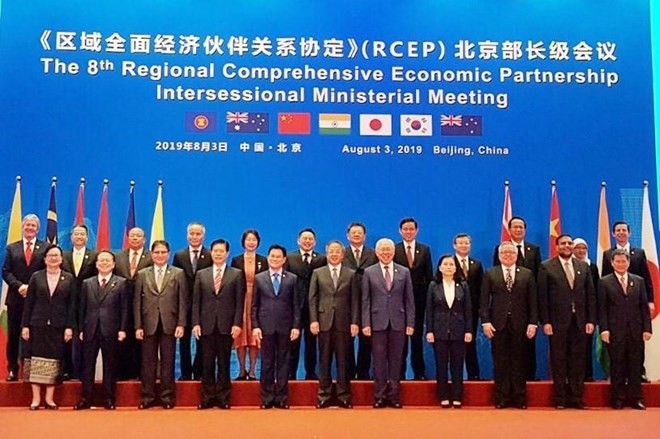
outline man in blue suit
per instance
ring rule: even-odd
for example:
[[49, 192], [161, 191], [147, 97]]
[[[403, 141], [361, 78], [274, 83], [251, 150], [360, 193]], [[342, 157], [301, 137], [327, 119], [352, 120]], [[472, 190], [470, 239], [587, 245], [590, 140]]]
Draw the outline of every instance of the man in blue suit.
[[269, 409], [273, 407], [288, 409], [288, 386], [291, 345], [300, 335], [301, 313], [300, 294], [296, 275], [283, 269], [286, 259], [286, 248], [276, 244], [270, 246], [267, 257], [269, 269], [260, 273], [255, 276], [252, 309], [253, 334], [261, 351], [262, 364], [260, 381], [261, 387], [262, 409]]
[[402, 366], [403, 352], [406, 336], [413, 335], [415, 323], [415, 304], [412, 282], [409, 269], [393, 262], [395, 247], [393, 240], [383, 238], [376, 243], [376, 253], [379, 263], [365, 269], [362, 281], [362, 322], [364, 335], [372, 338], [372, 350], [374, 369], [374, 408], [383, 408], [389, 406], [395, 408], [402, 408], [399, 392], [400, 371]]

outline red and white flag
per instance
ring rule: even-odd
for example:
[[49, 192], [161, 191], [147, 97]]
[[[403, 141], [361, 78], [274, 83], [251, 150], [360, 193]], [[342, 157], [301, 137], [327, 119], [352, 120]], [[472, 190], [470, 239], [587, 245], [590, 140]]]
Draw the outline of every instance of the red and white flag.
[[510, 241], [511, 239], [508, 228], [508, 224], [512, 216], [512, 211], [510, 194], [509, 189], [509, 183], [507, 180], [505, 183], [504, 199], [504, 203], [502, 216], [501, 233], [501, 242]]
[[647, 257], [648, 269], [650, 274], [653, 287], [655, 303], [655, 310], [652, 315], [652, 326], [654, 335], [649, 342], [646, 342], [646, 347], [645, 351], [646, 355], [645, 362], [647, 375], [651, 381], [660, 380], [660, 317], [657, 315], [660, 307], [660, 273], [658, 267], [658, 256], [650, 205], [648, 191], [648, 183], [644, 182], [641, 234], [642, 245]]
[[551, 204], [549, 226], [549, 241], [550, 257], [556, 257], [558, 253], [556, 243], [556, 239], [561, 233], [561, 227], [559, 207], [555, 181], [553, 181], [551, 185]]
[[107, 250], [111, 249], [110, 236], [109, 214], [108, 197], [108, 181], [105, 180], [101, 200], [98, 224], [96, 248], [97, 251], [105, 249]]

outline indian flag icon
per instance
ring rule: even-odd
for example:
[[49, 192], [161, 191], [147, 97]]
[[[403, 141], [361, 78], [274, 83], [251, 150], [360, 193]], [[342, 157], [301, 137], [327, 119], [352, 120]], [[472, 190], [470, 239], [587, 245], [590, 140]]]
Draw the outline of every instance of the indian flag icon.
[[321, 113], [319, 116], [319, 133], [322, 135], [351, 135], [351, 114]]

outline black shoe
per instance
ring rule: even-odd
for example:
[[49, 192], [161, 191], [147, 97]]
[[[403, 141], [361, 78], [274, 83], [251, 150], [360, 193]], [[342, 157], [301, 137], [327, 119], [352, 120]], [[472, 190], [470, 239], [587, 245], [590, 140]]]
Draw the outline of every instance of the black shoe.
[[328, 408], [332, 405], [331, 404], [330, 400], [326, 400], [324, 401], [317, 401], [316, 406], [317, 409], [323, 409]]
[[339, 407], [345, 409], [352, 409], [353, 407], [352, 403], [347, 401], [339, 401], [338, 404]]
[[440, 402], [440, 407], [444, 409], [449, 409], [451, 406], [451, 404], [449, 400], [444, 400]]
[[246, 379], [249, 381], [256, 381], [257, 379], [258, 378], [254, 375], [252, 375], [248, 374]]
[[571, 407], [580, 410], [586, 410], [587, 408], [583, 401], [579, 400], [581, 401], [577, 401], [571, 404]]
[[631, 406], [633, 409], [640, 410], [646, 410], [646, 408], [645, 404], [641, 401], [637, 401], [633, 403], [632, 402]]
[[556, 404], [555, 407], [555, 409], [559, 410], [563, 410], [567, 408], [566, 407], [564, 404]]
[[13, 371], [9, 371], [8, 375], [6, 379], [7, 382], [14, 382], [18, 381], [18, 374]]
[[198, 410], [205, 410], [213, 408], [213, 403], [209, 402], [201, 402], [197, 407]]
[[389, 407], [397, 409], [402, 409], [403, 407], [401, 403], [399, 402], [394, 402], [390, 401], [389, 403]]
[[40, 406], [38, 405], [30, 405], [29, 408], [30, 411], [36, 411], [40, 409]]
[[178, 381], [183, 382], [188, 381], [192, 381], [192, 377], [189, 375], [181, 375], [178, 379]]
[[150, 409], [152, 406], [153, 408], [153, 402], [148, 402], [144, 401], [139, 404], [138, 409], [141, 410]]
[[520, 404], [516, 406], [518, 409], [525, 410], [528, 408], [526, 404], [525, 403], [521, 403], [523, 404]]
[[71, 375], [67, 373], [63, 373], [61, 377], [61, 381], [65, 382], [66, 381], [70, 381], [71, 379]]
[[89, 409], [91, 408], [91, 404], [89, 401], [85, 400], [80, 400], [75, 406], [74, 404], [73, 410], [84, 410]]
[[288, 403], [284, 402], [280, 402], [280, 403], [275, 404], [275, 407], [279, 409], [281, 409], [288, 410], [290, 407]]
[[260, 406], [260, 408], [265, 410], [266, 409], [270, 409], [274, 407], [274, 404], [272, 403], [265, 403]]
[[163, 402], [162, 405], [163, 409], [168, 410], [173, 409], [174, 407], [174, 403], [172, 402]]
[[462, 409], [463, 405], [462, 406], [462, 402], [458, 401], [453, 401], [452, 405], [454, 409]]
[[104, 408], [107, 410], [115, 410], [116, 408], [115, 402], [112, 400], [106, 400], [104, 403]]
[[617, 401], [612, 404], [612, 408], [615, 410], [619, 410], [623, 409], [623, 403], [621, 401]]
[[477, 375], [472, 375], [474, 376], [469, 376], [467, 380], [468, 381], [481, 381], [481, 378]]
[[45, 403], [44, 409], [45, 408], [47, 410], [58, 410], [59, 408], [57, 404], [51, 404]]
[[421, 374], [414, 376], [414, 380], [419, 381], [426, 381], [427, 379], [425, 375]]
[[649, 378], [644, 374], [641, 377], [641, 382], [644, 383], [649, 383], [651, 382]]
[[356, 376], [356, 380], [371, 381], [372, 379], [368, 374], [366, 375], [358, 375]]
[[384, 399], [378, 399], [374, 402], [373, 407], [375, 409], [380, 409], [388, 407], [386, 406], [388, 405], [386, 400]]
[[503, 409], [507, 408], [507, 405], [503, 403], [496, 403], [495, 408], [498, 409]]
[[220, 409], [225, 410], [229, 410], [231, 407], [229, 403], [223, 402], [225, 403], [218, 403], [217, 406]]
[[244, 381], [249, 379], [248, 376], [247, 371], [244, 371], [238, 375], [235, 379], [237, 381]]

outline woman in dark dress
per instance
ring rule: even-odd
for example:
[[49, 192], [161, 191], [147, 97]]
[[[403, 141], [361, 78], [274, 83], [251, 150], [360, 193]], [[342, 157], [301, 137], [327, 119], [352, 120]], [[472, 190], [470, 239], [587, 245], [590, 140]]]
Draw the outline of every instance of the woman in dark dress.
[[30, 279], [22, 319], [22, 337], [24, 341], [24, 371], [25, 379], [32, 384], [32, 399], [30, 410], [37, 410], [41, 403], [41, 388], [45, 385], [45, 409], [57, 409], [58, 407], [54, 401], [54, 389], [60, 375], [65, 343], [71, 341], [75, 324], [75, 308], [76, 286], [73, 275], [61, 270], [62, 256], [62, 249], [55, 245], [49, 245], [45, 252], [46, 269], [34, 273]]
[[[434, 346], [436, 364], [437, 394], [443, 408], [461, 408], [463, 397], [463, 371], [466, 348], [465, 343], [471, 342], [473, 336], [471, 321], [472, 317], [470, 293], [468, 285], [458, 276], [455, 261], [453, 255], [445, 255], [439, 258], [437, 273], [435, 279], [430, 283], [427, 296], [426, 319], [426, 340]], [[450, 393], [448, 385], [448, 366], [451, 373], [452, 388]]]

